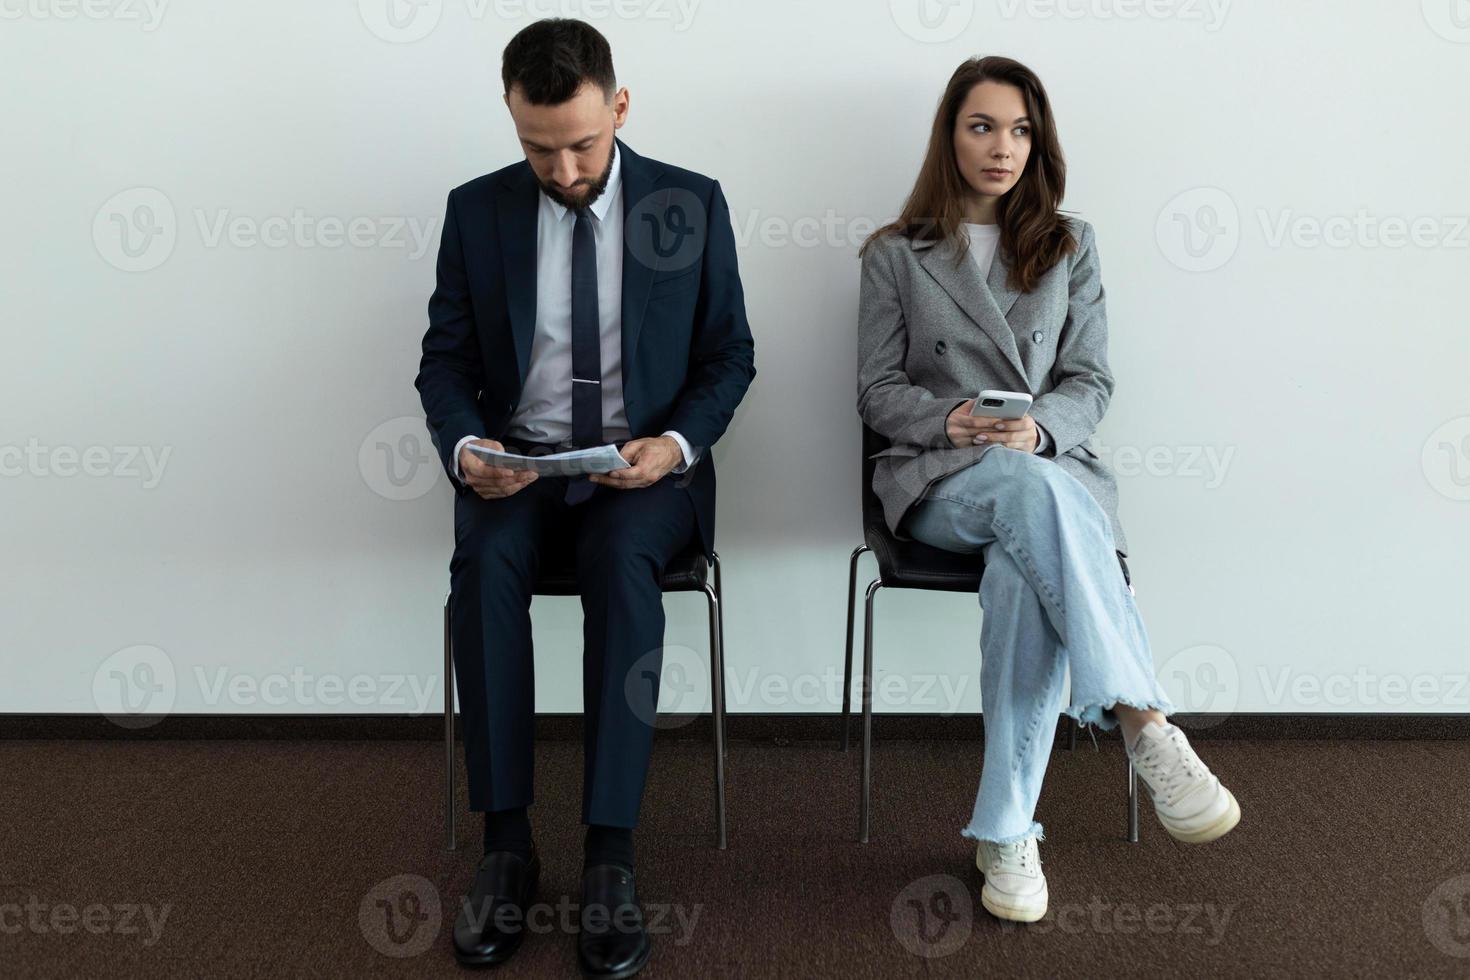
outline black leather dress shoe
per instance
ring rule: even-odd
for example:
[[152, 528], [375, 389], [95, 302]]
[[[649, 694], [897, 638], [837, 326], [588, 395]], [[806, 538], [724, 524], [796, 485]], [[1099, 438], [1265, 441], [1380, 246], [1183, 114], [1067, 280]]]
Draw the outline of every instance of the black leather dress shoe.
[[619, 980], [635, 975], [649, 959], [651, 943], [636, 896], [634, 874], [618, 865], [597, 865], [585, 870], [582, 881], [581, 930], [578, 939], [579, 964], [584, 976], [610, 980]]
[[453, 933], [454, 954], [459, 963], [466, 966], [488, 966], [502, 963], [511, 957], [521, 945], [524, 935], [526, 908], [535, 896], [540, 874], [539, 856], [534, 849], [528, 859], [510, 851], [494, 851], [485, 856], [479, 866], [471, 891], [462, 902]]

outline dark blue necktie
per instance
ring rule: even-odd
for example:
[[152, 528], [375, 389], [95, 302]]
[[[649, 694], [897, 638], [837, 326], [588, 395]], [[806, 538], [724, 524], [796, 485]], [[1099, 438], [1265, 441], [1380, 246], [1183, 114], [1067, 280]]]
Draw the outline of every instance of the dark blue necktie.
[[[597, 271], [593, 217], [585, 207], [575, 210], [576, 220], [573, 235], [571, 289], [572, 404], [572, 442], [575, 448], [588, 448], [603, 445], [601, 385], [602, 377]], [[567, 504], [578, 504], [590, 497], [596, 486], [584, 477], [574, 477], [569, 480], [566, 496]]]

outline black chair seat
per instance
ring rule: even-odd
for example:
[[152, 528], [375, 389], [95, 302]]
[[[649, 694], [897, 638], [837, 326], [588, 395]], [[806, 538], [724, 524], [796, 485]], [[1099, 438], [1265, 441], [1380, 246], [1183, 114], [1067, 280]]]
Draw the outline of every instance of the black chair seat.
[[[976, 592], [985, 567], [981, 554], [960, 554], [943, 550], [915, 541], [898, 540], [888, 529], [880, 502], [872, 489], [876, 463], [874, 456], [892, 444], [885, 438], [864, 424], [861, 498], [864, 524], [864, 542], [876, 559], [884, 587], [911, 588], [959, 592]], [[1131, 573], [1121, 552], [1117, 557], [1126, 582], [1131, 585]]]
[[[676, 557], [666, 566], [661, 582], [662, 592], [701, 592], [705, 589], [709, 571], [709, 564], [700, 544], [696, 541], [688, 550]], [[552, 568], [543, 568], [534, 589], [536, 595], [569, 596], [578, 595], [575, 566], [569, 565]]]
[[980, 554], [961, 554], [947, 551], [916, 541], [899, 540], [883, 525], [865, 527], [864, 540], [876, 559], [884, 588], [909, 588], [961, 592], [977, 592], [985, 566]]

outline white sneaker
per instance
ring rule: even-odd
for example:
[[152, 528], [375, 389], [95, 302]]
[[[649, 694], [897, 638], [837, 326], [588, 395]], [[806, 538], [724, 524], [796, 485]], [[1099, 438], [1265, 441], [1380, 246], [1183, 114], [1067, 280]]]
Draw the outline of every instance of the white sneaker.
[[1157, 815], [1164, 828], [1176, 839], [1191, 843], [1203, 843], [1217, 839], [1235, 827], [1240, 818], [1240, 808], [1232, 794], [1197, 756], [1182, 731], [1173, 724], [1160, 725], [1151, 721], [1142, 730], [1128, 753], [1134, 769], [1147, 786]]
[[1048, 905], [1048, 891], [1046, 881], [1040, 867], [1037, 839], [1033, 836], [1006, 845], [981, 840], [977, 846], [976, 865], [985, 878], [980, 898], [984, 907], [998, 918], [1020, 922], [1035, 922], [1045, 915]]

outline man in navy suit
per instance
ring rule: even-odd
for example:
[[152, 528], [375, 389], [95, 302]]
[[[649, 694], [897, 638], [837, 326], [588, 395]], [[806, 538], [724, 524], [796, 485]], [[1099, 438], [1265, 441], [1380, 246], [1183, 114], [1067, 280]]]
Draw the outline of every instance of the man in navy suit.
[[[638, 156], [614, 136], [628, 118], [629, 91], [617, 87], [608, 43], [595, 29], [577, 20], [550, 19], [529, 26], [513, 38], [502, 55], [505, 99], [527, 159], [453, 189], [449, 196], [417, 385], [434, 443], [455, 488], [455, 548], [451, 563], [452, 632], [471, 807], [485, 813], [485, 854], [454, 930], [455, 956], [467, 966], [501, 963], [519, 948], [525, 911], [540, 872], [526, 808], [533, 800], [533, 661], [529, 605], [539, 566], [575, 564], [584, 613], [583, 679], [585, 727], [582, 821], [587, 825], [578, 958], [586, 975], [626, 977], [640, 969], [650, 952], [634, 889], [632, 844], [651, 748], [658, 685], [626, 684], [633, 666], [657, 674], [665, 625], [659, 581], [666, 562], [693, 547], [714, 552], [715, 473], [709, 449], [725, 430], [756, 372], [728, 208], [716, 180]], [[471, 443], [531, 455], [614, 442], [631, 467], [588, 477], [544, 477], [489, 465], [467, 448]]]

